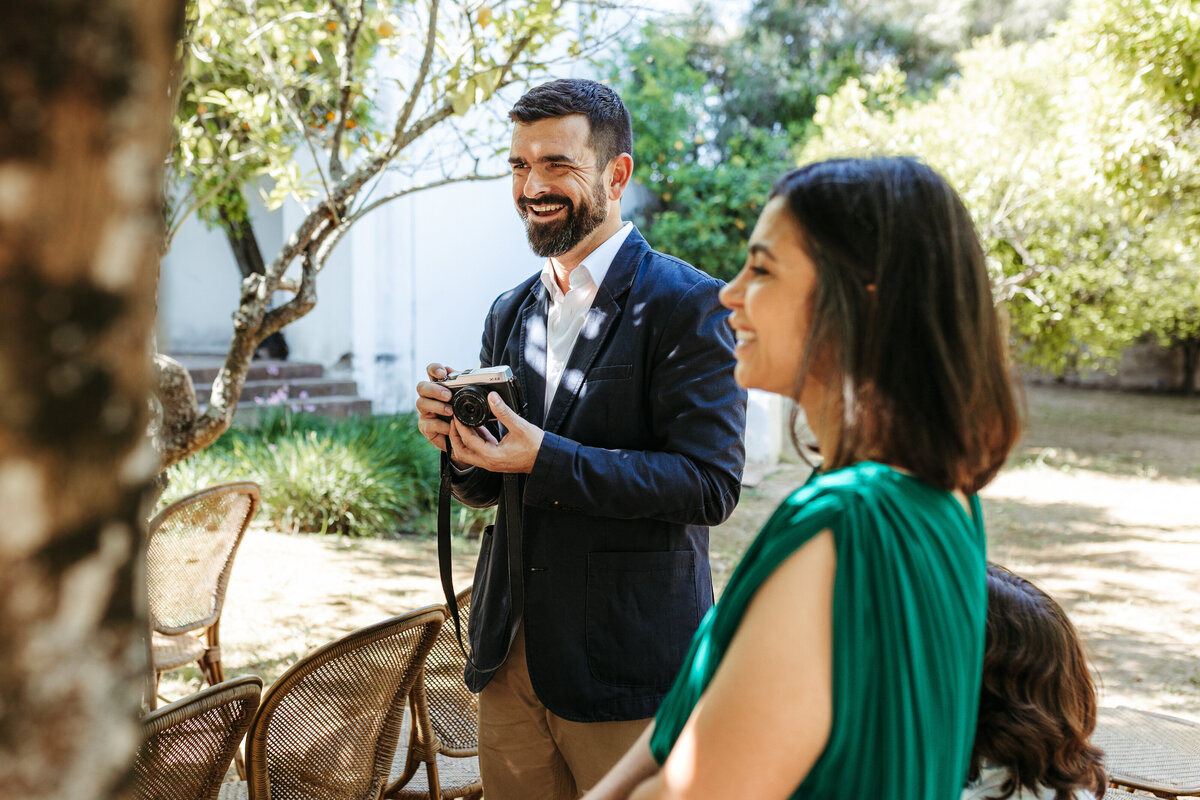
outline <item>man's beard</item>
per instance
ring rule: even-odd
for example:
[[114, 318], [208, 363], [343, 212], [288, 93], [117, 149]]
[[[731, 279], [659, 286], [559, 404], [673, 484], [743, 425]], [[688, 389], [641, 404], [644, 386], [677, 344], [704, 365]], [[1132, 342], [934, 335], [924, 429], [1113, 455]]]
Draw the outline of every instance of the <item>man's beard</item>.
[[[556, 257], [570, 251], [605, 221], [608, 215], [607, 200], [603, 182], [598, 180], [594, 185], [591, 199], [585, 198], [578, 208], [564, 195], [543, 195], [535, 200], [522, 196], [518, 201], [519, 212], [526, 225], [527, 237], [533, 253], [541, 257]], [[560, 204], [565, 206], [565, 218], [552, 222], [540, 222], [527, 207], [531, 205], [543, 205]]]

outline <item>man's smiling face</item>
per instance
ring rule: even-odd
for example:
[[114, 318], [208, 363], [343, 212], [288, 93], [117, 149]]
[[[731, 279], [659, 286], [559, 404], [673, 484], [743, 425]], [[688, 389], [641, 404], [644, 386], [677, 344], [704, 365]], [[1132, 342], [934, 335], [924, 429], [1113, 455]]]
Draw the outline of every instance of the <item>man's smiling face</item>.
[[572, 251], [608, 218], [609, 203], [604, 181], [605, 169], [597, 166], [595, 153], [589, 145], [590, 128], [586, 115], [573, 114], [568, 116], [515, 124], [509, 158], [512, 169], [514, 201], [525, 224], [531, 248], [540, 257], [556, 257]]

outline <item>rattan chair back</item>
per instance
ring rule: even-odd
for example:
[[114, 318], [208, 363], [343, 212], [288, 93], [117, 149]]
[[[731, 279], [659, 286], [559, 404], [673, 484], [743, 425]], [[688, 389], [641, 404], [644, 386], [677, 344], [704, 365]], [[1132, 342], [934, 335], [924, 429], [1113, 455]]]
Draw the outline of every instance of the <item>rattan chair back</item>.
[[143, 718], [143, 740], [134, 762], [132, 798], [136, 800], [211, 800], [217, 796], [230, 764], [259, 704], [262, 682], [257, 676], [242, 676], [224, 682], [154, 711]]
[[[482, 792], [478, 761], [478, 696], [467, 688], [464, 679], [465, 658], [447, 608], [447, 618], [425, 663], [422, 675], [410, 692], [410, 717], [405, 721], [409, 732], [409, 746], [406, 753], [399, 754], [392, 768], [391, 782], [384, 797], [405, 800], [476, 797]], [[455, 597], [464, 634], [470, 611], [471, 587], [467, 587]]]
[[[475, 755], [478, 750], [478, 696], [467, 688], [464, 679], [465, 662], [452, 621], [448, 621], [443, 627], [425, 663], [423, 687], [428, 705], [429, 718], [440, 752], [453, 756]], [[466, 631], [470, 610], [471, 589], [469, 587], [456, 596], [466, 647]]]
[[384, 787], [397, 747], [407, 695], [446, 617], [443, 606], [422, 609], [363, 628], [310, 653], [278, 679], [265, 694], [247, 739], [247, 771], [250, 800], [377, 800]]
[[153, 628], [161, 634], [174, 635], [210, 627], [218, 623], [235, 554], [243, 536], [259, 504], [259, 487], [251, 482], [235, 482], [212, 487], [189, 495], [169, 505], [153, 518], [149, 525], [150, 536], [147, 555], [147, 579], [149, 591], [149, 606]]

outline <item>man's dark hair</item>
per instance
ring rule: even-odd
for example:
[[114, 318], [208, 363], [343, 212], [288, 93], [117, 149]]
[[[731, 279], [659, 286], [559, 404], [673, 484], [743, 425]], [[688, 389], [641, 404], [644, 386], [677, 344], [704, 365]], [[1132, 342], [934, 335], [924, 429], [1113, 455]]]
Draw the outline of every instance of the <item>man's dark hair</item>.
[[515, 122], [524, 124], [581, 113], [587, 117], [590, 131], [588, 144], [596, 155], [598, 166], [605, 166], [614, 158], [623, 153], [632, 154], [632, 131], [629, 113], [618, 94], [604, 84], [584, 79], [558, 79], [530, 89], [518, 100], [509, 113], [509, 117]]
[[811, 324], [793, 397], [800, 398], [807, 374], [817, 369], [837, 383], [824, 414], [831, 429], [833, 446], [823, 454], [825, 469], [836, 469], [867, 459], [903, 467], [934, 486], [974, 494], [997, 473], [1018, 436], [1019, 420], [1009, 373], [1005, 335], [995, 307], [982, 249], [970, 216], [956, 192], [932, 169], [912, 158], [834, 159], [810, 164], [783, 176], [772, 190], [798, 225], [801, 245], [817, 268], [817, 287], [812, 300]]
[[1104, 795], [1106, 784], [1101, 751], [1089, 743], [1097, 719], [1097, 699], [1081, 642], [1065, 611], [1050, 596], [1024, 578], [992, 563], [987, 568], [988, 605], [980, 706], [969, 777], [976, 780], [985, 761], [1009, 769], [1010, 778], [1001, 788], [1000, 798], [1007, 798], [1023, 787], [1036, 794], [1042, 786], [1051, 789], [1059, 800], [1069, 800], [1080, 787], [1092, 791], [1098, 799]]

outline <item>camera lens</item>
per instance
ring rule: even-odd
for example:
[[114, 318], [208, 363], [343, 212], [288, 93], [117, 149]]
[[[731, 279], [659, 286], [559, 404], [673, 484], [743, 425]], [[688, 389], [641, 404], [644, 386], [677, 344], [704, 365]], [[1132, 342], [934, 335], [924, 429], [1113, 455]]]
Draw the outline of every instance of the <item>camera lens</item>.
[[475, 387], [468, 386], [460, 389], [454, 394], [451, 403], [455, 417], [463, 424], [472, 427], [481, 426], [490, 416], [485, 394]]

